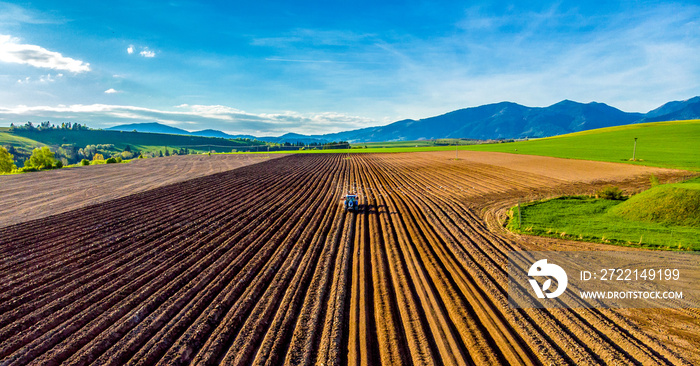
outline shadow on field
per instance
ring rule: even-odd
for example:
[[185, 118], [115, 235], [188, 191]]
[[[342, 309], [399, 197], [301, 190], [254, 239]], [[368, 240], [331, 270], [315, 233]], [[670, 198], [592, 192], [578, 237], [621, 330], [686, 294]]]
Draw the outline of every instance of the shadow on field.
[[357, 214], [397, 214], [398, 212], [393, 211], [389, 211], [387, 205], [378, 205], [362, 204], [358, 206]]

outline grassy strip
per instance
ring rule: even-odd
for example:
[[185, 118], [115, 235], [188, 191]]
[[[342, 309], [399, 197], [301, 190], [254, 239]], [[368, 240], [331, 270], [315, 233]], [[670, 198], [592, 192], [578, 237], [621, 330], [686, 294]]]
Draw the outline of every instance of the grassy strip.
[[508, 229], [517, 233], [581, 241], [647, 248], [652, 249], [695, 251], [700, 250], [700, 227], [665, 225], [660, 223], [631, 220], [609, 212], [624, 201], [605, 200], [582, 196], [568, 196], [553, 199], [528, 203], [521, 206], [522, 223], [519, 223], [517, 205], [510, 209], [511, 218], [508, 223]]

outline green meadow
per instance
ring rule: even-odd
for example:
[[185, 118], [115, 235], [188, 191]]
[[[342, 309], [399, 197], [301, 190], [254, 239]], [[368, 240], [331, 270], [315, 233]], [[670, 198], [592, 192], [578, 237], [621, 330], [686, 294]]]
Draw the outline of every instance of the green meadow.
[[127, 146], [140, 150], [151, 151], [163, 150], [166, 146], [170, 149], [184, 147], [188, 147], [192, 150], [199, 151], [230, 151], [234, 148], [253, 146], [264, 146], [264, 143], [257, 141], [249, 141], [181, 135], [146, 133], [103, 130], [67, 130], [59, 129], [37, 130], [23, 130], [17, 129], [11, 133], [0, 133], [0, 135], [8, 135], [18, 137], [23, 137], [29, 140], [34, 140], [46, 145], [57, 146], [64, 144], [73, 144], [79, 147], [100, 144], [112, 144], [119, 152]]
[[[467, 150], [504, 152], [508, 153], [550, 156], [564, 158], [626, 163], [650, 166], [700, 171], [700, 120], [660, 122], [636, 124], [584, 131], [560, 136], [510, 143], [474, 145], [463, 148]], [[635, 161], [631, 161], [633, 154], [635, 138], [637, 138]]]
[[[450, 139], [415, 141], [360, 143], [353, 143], [351, 149], [324, 149], [315, 150], [309, 149], [294, 151], [278, 151], [282, 153], [384, 153], [463, 150], [474, 151], [487, 151], [600, 161], [613, 162], [659, 167], [700, 171], [700, 120], [657, 122], [636, 124], [584, 131], [565, 135], [517, 142], [479, 144], [472, 140]], [[632, 161], [633, 152], [636, 160]], [[637, 141], [635, 150], [635, 137]]]
[[609, 200], [583, 196], [558, 198], [522, 204], [518, 216], [518, 206], [511, 208], [508, 229], [518, 233], [584, 241], [657, 249], [700, 251], [700, 177], [683, 183], [658, 185], [625, 200]]
[[30, 151], [37, 147], [47, 146], [42, 143], [32, 139], [25, 137], [6, 132], [8, 128], [3, 128], [5, 129], [0, 129], [0, 146], [14, 146], [15, 148]]
[[[619, 245], [670, 250], [700, 250], [700, 178], [682, 183], [657, 185], [648, 190], [623, 200], [608, 200], [589, 197], [565, 197], [528, 203], [520, 207], [523, 222], [519, 222], [517, 206], [512, 208], [508, 228], [515, 232], [526, 234]], [[613, 162], [700, 171], [700, 120], [635, 124], [587, 131], [547, 138], [509, 143], [476, 145], [464, 148], [469, 150], [488, 151]], [[637, 160], [631, 161], [633, 154]]]

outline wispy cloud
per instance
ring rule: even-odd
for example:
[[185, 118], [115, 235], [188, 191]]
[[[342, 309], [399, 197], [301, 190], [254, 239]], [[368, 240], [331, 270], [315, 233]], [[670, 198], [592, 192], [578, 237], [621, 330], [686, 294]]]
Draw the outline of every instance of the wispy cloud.
[[152, 58], [156, 56], [156, 54], [154, 51], [150, 50], [146, 47], [140, 52], [141, 57], [142, 56], [148, 58]]
[[[152, 58], [156, 56], [156, 52], [150, 49], [146, 46], [140, 46], [142, 47], [138, 47], [142, 50], [137, 54], [139, 55], [146, 58]], [[134, 54], [136, 51], [136, 47], [133, 45], [129, 45], [126, 50], [128, 55]]]
[[252, 39], [251, 44], [257, 46], [281, 47], [298, 46], [301, 44], [312, 46], [349, 46], [376, 38], [376, 35], [367, 33], [358, 33], [350, 31], [340, 30], [299, 29], [295, 29], [277, 37], [265, 37]]
[[65, 22], [64, 18], [50, 17], [44, 14], [24, 8], [18, 5], [0, 1], [0, 24], [7, 25], [15, 25], [24, 23], [27, 24], [60, 24]]
[[104, 91], [105, 94], [113, 94], [118, 93], [120, 92], [114, 89], [115, 88], [111, 88]]
[[51, 73], [44, 75], [40, 75], [38, 79], [35, 80], [28, 76], [22, 79], [18, 79], [16, 83], [23, 84], [27, 84], [35, 82], [38, 83], [51, 83], [63, 78], [64, 74], [60, 73], [53, 75]]
[[61, 53], [51, 51], [36, 45], [24, 44], [18, 43], [19, 40], [8, 35], [0, 35], [0, 61], [8, 63], [27, 64], [39, 68], [44, 68], [67, 71], [78, 73], [90, 71], [89, 63], [63, 56]]
[[373, 33], [310, 29], [296, 29], [274, 37], [252, 39], [251, 44], [262, 48], [271, 67], [284, 68], [286, 74], [295, 76], [283, 86], [322, 98], [337, 97], [338, 103], [330, 106], [351, 105], [360, 114], [373, 116], [380, 121], [386, 115], [391, 120], [428, 117], [456, 109], [507, 100], [531, 106], [548, 106], [563, 99], [604, 102], [628, 111], [646, 112], [669, 100], [685, 99], [700, 93], [700, 63], [695, 61], [700, 51], [700, 6], [656, 2], [643, 6], [611, 5], [613, 11], [564, 2], [548, 6], [475, 7], [466, 9], [461, 17], [439, 32], [410, 29]]
[[266, 61], [280, 62], [301, 63], [314, 63], [337, 64], [381, 64], [381, 62], [365, 61], [351, 61], [335, 60], [313, 59], [292, 59], [271, 57], [269, 58], [265, 58]]
[[251, 134], [259, 136], [270, 135], [279, 135], [290, 132], [305, 134], [316, 134], [337, 132], [349, 129], [378, 125], [375, 121], [367, 118], [332, 112], [316, 113], [302, 113], [291, 111], [279, 113], [251, 113], [231, 107], [219, 105], [179, 105], [170, 110], [165, 110], [122, 105], [95, 104], [85, 105], [76, 104], [68, 106], [18, 106], [10, 108], [0, 107], [0, 119], [8, 123], [26, 120], [48, 120], [58, 122], [70, 121], [85, 123], [92, 127], [107, 127], [120, 123], [149, 122], [154, 121], [170, 125], [175, 125], [191, 131], [208, 128], [212, 128], [236, 134]]
[[[397, 112], [414, 118], [425, 117], [461, 108], [506, 100], [532, 106], [546, 106], [564, 99], [604, 102], [628, 111], [646, 112], [669, 100], [683, 99], [696, 95], [700, 89], [700, 64], [694, 61], [700, 50], [700, 29], [697, 22], [700, 17], [700, 7], [671, 5], [631, 10], [602, 17], [583, 16], [575, 8], [567, 9], [554, 6], [538, 12], [488, 14], [480, 9], [466, 11], [465, 18], [455, 24], [455, 31], [441, 37], [389, 39], [374, 44], [383, 50], [386, 59], [393, 59], [397, 65], [378, 78], [391, 89], [383, 103], [391, 103]], [[376, 57], [376, 50], [365, 48], [362, 52]]]

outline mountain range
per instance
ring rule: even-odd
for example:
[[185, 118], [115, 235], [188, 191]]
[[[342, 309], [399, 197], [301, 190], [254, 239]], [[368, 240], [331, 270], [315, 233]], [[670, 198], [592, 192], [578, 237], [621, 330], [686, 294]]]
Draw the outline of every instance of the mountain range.
[[418, 120], [408, 119], [395, 122], [385, 126], [371, 127], [335, 133], [319, 135], [303, 135], [290, 133], [277, 137], [257, 137], [249, 135], [232, 135], [216, 130], [205, 130], [192, 132], [156, 123], [139, 123], [115, 126], [107, 129], [112, 130], [178, 134], [212, 137], [235, 138], [246, 138], [279, 143], [348, 141], [356, 143], [382, 141], [404, 141], [446, 138], [464, 138], [485, 140], [492, 139], [513, 139], [545, 137], [592, 129], [636, 123], [662, 121], [696, 119], [700, 118], [700, 96], [683, 101], [675, 101], [667, 103], [645, 114], [625, 112], [603, 103], [590, 102], [586, 104], [565, 100], [547, 107], [529, 107], [509, 102], [504, 102], [457, 110], [442, 115]]

